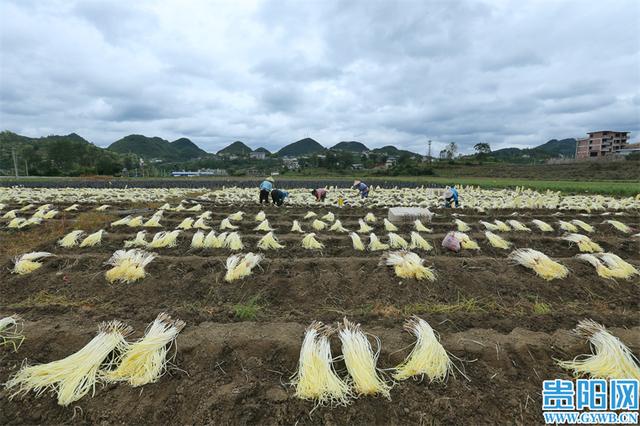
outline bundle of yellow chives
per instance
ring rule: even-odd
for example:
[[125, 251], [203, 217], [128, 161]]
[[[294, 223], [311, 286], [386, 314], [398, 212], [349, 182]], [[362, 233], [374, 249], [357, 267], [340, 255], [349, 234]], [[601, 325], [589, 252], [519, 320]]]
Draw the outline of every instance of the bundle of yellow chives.
[[390, 397], [390, 387], [380, 375], [376, 366], [380, 351], [380, 342], [378, 338], [374, 337], [378, 344], [378, 350], [374, 353], [370, 343], [366, 336], [362, 331], [359, 324], [354, 324], [344, 318], [343, 326], [340, 329], [339, 336], [342, 346], [342, 351], [346, 367], [351, 379], [352, 386], [356, 393], [360, 395], [374, 395], [379, 394], [388, 398]]
[[[98, 329], [98, 334], [85, 346], [77, 352], [63, 359], [40, 365], [22, 367], [6, 384], [7, 389], [18, 388], [11, 396], [34, 390], [38, 396], [47, 390], [55, 391], [58, 396], [58, 404], [65, 406], [80, 399], [91, 391], [95, 392], [95, 385], [97, 381], [99, 370], [110, 354], [119, 353], [126, 348], [125, 338], [133, 330], [118, 320], [105, 323], [101, 323]], [[118, 362], [118, 357], [114, 357], [107, 365], [106, 369]]]
[[446, 351], [438, 339], [434, 331], [428, 323], [417, 316], [413, 316], [405, 322], [404, 328], [415, 336], [417, 340], [411, 352], [404, 362], [395, 368], [396, 372], [393, 377], [396, 380], [405, 380], [411, 377], [427, 375], [430, 381], [435, 381], [440, 382], [445, 381], [448, 375], [452, 370], [452, 363]]
[[621, 340], [609, 333], [603, 325], [597, 323], [592, 320], [587, 319], [579, 322], [575, 330], [576, 334], [587, 339], [590, 343], [592, 348], [592, 355], [585, 355], [577, 357], [571, 361], [559, 361], [558, 364], [563, 368], [572, 370], [576, 376], [588, 375], [592, 378], [611, 379], [633, 379], [640, 380], [640, 369], [638, 361], [629, 349]]

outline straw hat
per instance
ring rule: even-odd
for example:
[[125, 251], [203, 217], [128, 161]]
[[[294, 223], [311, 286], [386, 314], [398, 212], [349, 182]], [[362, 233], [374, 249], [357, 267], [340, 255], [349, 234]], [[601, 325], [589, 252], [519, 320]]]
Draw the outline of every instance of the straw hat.
[[273, 177], [270, 176], [266, 178], [266, 180], [273, 183], [274, 181]]

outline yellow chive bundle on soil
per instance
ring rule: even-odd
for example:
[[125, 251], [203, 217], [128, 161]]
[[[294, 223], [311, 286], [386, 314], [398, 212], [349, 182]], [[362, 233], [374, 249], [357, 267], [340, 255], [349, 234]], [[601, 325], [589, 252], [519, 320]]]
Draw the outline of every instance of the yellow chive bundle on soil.
[[12, 219], [16, 218], [16, 210], [11, 210], [7, 212], [1, 217], [4, 219]]
[[73, 204], [63, 210], [67, 212], [73, 211], [77, 211], [80, 206], [78, 205], [80, 204]]
[[510, 242], [504, 239], [498, 235], [493, 233], [489, 231], [485, 231], [485, 235], [491, 246], [496, 247], [494, 248], [506, 249], [510, 248], [511, 244]]
[[183, 219], [180, 224], [176, 227], [176, 229], [187, 230], [191, 229], [193, 227], [194, 219], [190, 217], [186, 217], [188, 218]]
[[199, 249], [204, 248], [204, 244], [205, 236], [204, 232], [203, 232], [199, 230], [193, 235], [190, 246], [192, 248]]
[[531, 232], [531, 229], [526, 226], [520, 222], [512, 219], [507, 221], [507, 222], [511, 228], [515, 231], [524, 232]]
[[163, 226], [159, 222], [163, 215], [163, 210], [159, 210], [158, 212], [154, 213], [154, 215], [141, 226], [145, 227], [161, 227]]
[[202, 218], [198, 218], [193, 224], [193, 228], [198, 229], [204, 230], [208, 230], [212, 228], [206, 224], [205, 219], [201, 217]]
[[635, 379], [640, 380], [640, 367], [636, 358], [624, 343], [619, 339], [608, 332], [604, 326], [590, 319], [586, 319], [579, 322], [575, 330], [576, 334], [587, 339], [590, 343], [593, 355], [581, 355], [570, 361], [562, 361], [558, 363], [562, 368], [573, 370], [574, 375], [579, 376], [587, 375], [592, 378], [609, 379]]
[[202, 210], [202, 205], [200, 204], [195, 204], [195, 205], [191, 207], [186, 209], [186, 211], [193, 212], [198, 212]]
[[427, 322], [417, 316], [413, 316], [405, 322], [404, 329], [412, 334], [416, 337], [416, 342], [411, 352], [404, 362], [395, 368], [396, 372], [392, 377], [396, 380], [405, 380], [412, 377], [421, 377], [426, 374], [430, 381], [443, 382], [452, 370], [452, 363], [449, 356], [431, 327]]
[[105, 211], [111, 207], [111, 205], [105, 204], [104, 204], [94, 209], [97, 211]]
[[274, 232], [269, 232], [262, 237], [259, 241], [257, 245], [258, 248], [264, 250], [277, 249], [281, 249], [285, 247], [284, 245], [280, 243], [273, 233]]
[[625, 224], [619, 221], [615, 220], [606, 220], [605, 223], [607, 223], [611, 225], [616, 229], [622, 232], [627, 234], [632, 232], [631, 228]]
[[546, 280], [561, 279], [566, 277], [569, 271], [565, 266], [551, 259], [543, 253], [532, 249], [525, 248], [513, 251], [509, 256], [510, 259], [523, 266], [534, 270], [538, 276]]
[[424, 232], [431, 233], [432, 231], [431, 229], [424, 226], [422, 222], [418, 219], [417, 218], [414, 222], [414, 227], [415, 231], [420, 232]]
[[599, 253], [594, 255], [588, 254], [582, 254], [577, 256], [577, 258], [587, 262], [594, 266], [598, 275], [604, 278], [612, 279], [616, 278], [629, 279], [636, 275], [640, 275], [640, 271], [631, 264], [625, 261], [618, 256], [612, 253]]
[[264, 219], [259, 225], [254, 228], [254, 230], [259, 231], [270, 232], [274, 230], [270, 225], [268, 219]]
[[317, 231], [323, 230], [327, 227], [326, 223], [320, 220], [316, 219], [314, 219], [314, 221], [312, 223], [312, 228]]
[[563, 240], [571, 242], [577, 244], [580, 251], [585, 253], [602, 252], [603, 250], [601, 246], [593, 241], [588, 237], [584, 235], [580, 234], [568, 234], [562, 237]]
[[111, 382], [124, 381], [135, 387], [155, 382], [165, 373], [168, 361], [167, 356], [178, 334], [184, 328], [185, 324], [182, 320], [172, 320], [168, 314], [161, 313], [148, 328], [143, 338], [128, 345], [120, 363], [116, 369], [105, 374], [106, 380]]
[[456, 226], [458, 231], [463, 232], [467, 232], [471, 230], [471, 229], [467, 223], [459, 219], [455, 219], [454, 222]]
[[145, 247], [149, 244], [146, 240], [146, 231], [139, 231], [134, 239], [124, 241], [124, 248], [139, 247]]
[[479, 221], [479, 223], [483, 225], [488, 231], [499, 231], [499, 227], [497, 225], [487, 222], [483, 221]]
[[[222, 242], [218, 236], [217, 237], [215, 231], [211, 230], [206, 236], [203, 243], [203, 248], [211, 249], [212, 248], [221, 248], [223, 244], [223, 239]], [[225, 237], [226, 239], [226, 234]]]
[[14, 267], [12, 273], [23, 275], [30, 273], [40, 268], [43, 264], [37, 260], [54, 255], [48, 252], [30, 252], [14, 258]]
[[498, 227], [497, 231], [503, 232], [507, 232], [511, 231], [511, 229], [509, 225], [508, 226], [505, 222], [495, 219], [497, 220], [494, 220], [495, 225]]
[[359, 235], [352, 231], [349, 235], [352, 241], [353, 248], [356, 250], [360, 251], [364, 251], [365, 247]]
[[142, 216], [137, 216], [132, 218], [131, 218], [126, 225], [130, 227], [139, 227], [143, 226], [144, 222], [144, 220]]
[[235, 251], [244, 249], [244, 245], [242, 241], [239, 233], [235, 232], [230, 232], [226, 237], [224, 241], [224, 245], [223, 246], [230, 249]]
[[309, 211], [309, 213], [308, 211], [304, 217], [305, 221], [307, 219], [310, 219], [317, 216], [317, 214], [313, 212]]
[[229, 257], [226, 262], [226, 267], [227, 271], [225, 275], [225, 281], [230, 282], [243, 278], [250, 275], [253, 268], [257, 266], [263, 258], [260, 254], [250, 253], [244, 254], [237, 254]]
[[291, 232], [296, 232], [301, 233], [305, 232], [302, 229], [298, 220], [294, 220], [291, 228]]
[[594, 227], [581, 220], [575, 219], [571, 221], [571, 223], [579, 227], [586, 232], [590, 233], [594, 232]]
[[417, 232], [413, 231], [411, 233], [411, 238], [409, 248], [412, 249], [418, 249], [428, 251], [433, 249], [432, 245]]
[[129, 283], [134, 282], [145, 277], [146, 273], [144, 268], [156, 257], [156, 253], [151, 253], [136, 249], [130, 250], [117, 250], [105, 264], [114, 266], [105, 273], [106, 280], [110, 283], [117, 281], [125, 283]]
[[74, 230], [69, 233], [62, 238], [58, 241], [58, 245], [65, 248], [69, 248], [77, 246], [79, 244], [79, 240], [82, 235], [85, 232], [81, 230]]
[[569, 222], [560, 220], [558, 222], [562, 230], [572, 233], [576, 233], [579, 231], [577, 227], [573, 224]]
[[337, 219], [336, 219], [332, 226], [328, 229], [331, 231], [343, 233], [350, 232], [345, 228], [343, 227], [341, 221]]
[[454, 232], [454, 236], [460, 243], [461, 248], [465, 249], [474, 250], [480, 250], [480, 249], [479, 245], [466, 234], [461, 232]]
[[397, 234], [393, 232], [389, 232], [388, 234], [389, 242], [389, 247], [395, 249], [407, 249], [409, 245], [409, 243], [403, 238]]
[[365, 223], [365, 221], [361, 219], [358, 220], [359, 226], [358, 233], [370, 233], [373, 229], [372, 227]]
[[220, 230], [224, 230], [231, 229], [231, 230], [236, 229], [239, 227], [237, 226], [232, 224], [229, 218], [226, 218], [222, 220], [220, 226]]
[[132, 218], [131, 214], [127, 216], [111, 223], [112, 228], [114, 226], [124, 226], [128, 224]]
[[257, 213], [254, 218], [256, 222], [261, 222], [265, 220], [266, 219], [266, 215], [264, 211], [261, 211]]
[[24, 336], [22, 333], [23, 322], [21, 317], [17, 315], [13, 315], [4, 318], [0, 318], [0, 346], [9, 345], [13, 347], [14, 352], [17, 351], [24, 340]]
[[26, 224], [26, 219], [17, 217], [15, 218], [14, 218], [8, 223], [7, 227], [10, 228], [15, 229], [13, 228], [18, 228], [22, 227], [25, 222]]
[[385, 218], [383, 221], [385, 229], [388, 232], [393, 232], [398, 231], [398, 230], [397, 226], [396, 226], [387, 219]]
[[324, 244], [316, 240], [315, 235], [317, 234], [313, 233], [308, 233], [303, 237], [302, 242], [302, 246], [306, 249], [313, 249], [320, 250], [324, 248]]
[[333, 222], [335, 219], [335, 215], [331, 212], [328, 213], [321, 217], [322, 220], [328, 222]]
[[389, 249], [389, 245], [381, 242], [377, 236], [373, 233], [372, 232], [369, 236], [369, 240], [368, 249], [371, 251], [376, 251], [387, 250]]
[[298, 369], [293, 378], [292, 383], [295, 387], [295, 397], [306, 400], [313, 400], [319, 405], [347, 405], [352, 392], [349, 387], [337, 374], [333, 366], [329, 337], [332, 333], [332, 329], [320, 322], [314, 321], [306, 330], [300, 353]]
[[378, 220], [377, 219], [373, 213], [370, 212], [366, 214], [364, 218], [364, 221], [370, 223], [374, 223]]
[[374, 336], [378, 346], [377, 350], [375, 354], [367, 337], [361, 330], [360, 324], [354, 324], [350, 322], [345, 318], [343, 324], [338, 333], [342, 348], [342, 352], [347, 370], [351, 378], [350, 382], [356, 394], [361, 395], [375, 395], [379, 394], [388, 398], [390, 397], [390, 387], [379, 373], [376, 367], [377, 362], [380, 352], [380, 342], [378, 338]]
[[535, 219], [531, 221], [540, 231], [545, 232], [553, 232], [554, 230], [552, 226], [541, 220]]
[[[100, 367], [106, 362], [110, 354], [123, 352], [127, 345], [125, 338], [133, 330], [119, 321], [112, 321], [100, 324], [97, 335], [85, 346], [75, 353], [63, 359], [45, 364], [23, 367], [5, 384], [8, 389], [16, 388], [12, 396], [32, 390], [38, 395], [50, 390], [56, 393], [59, 405], [66, 406], [78, 400], [90, 392], [94, 392]], [[118, 357], [114, 357], [104, 366], [107, 370], [113, 365], [117, 365]]]
[[164, 231], [156, 233], [151, 241], [147, 247], [152, 248], [171, 248], [177, 246], [177, 238], [181, 232], [180, 230], [174, 230], [169, 232]]
[[396, 251], [394, 252], [388, 252], [383, 255], [381, 263], [394, 267], [394, 271], [397, 276], [401, 278], [414, 278], [418, 280], [424, 280], [435, 281], [435, 275], [432, 269], [424, 266], [423, 264], [424, 260], [415, 253], [408, 251]]
[[243, 218], [244, 212], [240, 211], [237, 212], [228, 216], [228, 220], [229, 219], [233, 221], [241, 221]]
[[105, 231], [103, 230], [99, 230], [84, 238], [84, 240], [80, 243], [79, 247], [83, 248], [84, 247], [93, 247], [101, 244]]

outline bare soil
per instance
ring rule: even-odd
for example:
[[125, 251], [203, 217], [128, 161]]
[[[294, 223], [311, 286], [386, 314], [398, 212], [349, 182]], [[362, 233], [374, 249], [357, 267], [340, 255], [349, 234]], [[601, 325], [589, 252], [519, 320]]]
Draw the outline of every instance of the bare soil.
[[[487, 243], [478, 220], [514, 218], [526, 222], [537, 217], [557, 227], [557, 218], [579, 218], [597, 227], [593, 240], [634, 264], [640, 265], [640, 242], [602, 223], [603, 216], [582, 217], [574, 213], [539, 210], [519, 211], [516, 218], [508, 211], [493, 211], [480, 215], [471, 211], [455, 210], [473, 229], [468, 234], [480, 244], [482, 250], [457, 254], [442, 251], [440, 241], [453, 226], [452, 211], [439, 211], [430, 226], [434, 232], [422, 235], [434, 245], [434, 250], [421, 254], [438, 275], [435, 283], [398, 279], [388, 267], [378, 265], [380, 253], [354, 251], [349, 236], [321, 230], [317, 236], [328, 247], [321, 252], [302, 249], [299, 235], [288, 232], [295, 218], [309, 231], [311, 221], [302, 219], [307, 209], [268, 207], [264, 211], [286, 249], [265, 252], [265, 260], [249, 279], [227, 284], [223, 279], [229, 250], [195, 250], [188, 248], [193, 231], [183, 231], [177, 248], [156, 250], [160, 256], [147, 267], [148, 277], [138, 283], [109, 285], [104, 279], [105, 261], [140, 229], [95, 224], [91, 231], [105, 226], [109, 232], [102, 246], [86, 249], [61, 249], [51, 240], [36, 239], [30, 250], [52, 251], [58, 256], [45, 260], [42, 269], [23, 277], [10, 274], [10, 255], [4, 252], [0, 272], [0, 317], [18, 312], [25, 320], [26, 339], [17, 353], [0, 347], [0, 382], [4, 382], [27, 359], [31, 364], [58, 360], [80, 349], [94, 336], [98, 322], [117, 318], [135, 327], [134, 338], [142, 335], [147, 325], [163, 310], [188, 323], [178, 339], [175, 367], [156, 383], [135, 389], [123, 384], [98, 387], [94, 397], [86, 396], [71, 407], [59, 407], [52, 395], [17, 397], [9, 401], [7, 391], [0, 391], [0, 424], [257, 424], [541, 424], [541, 381], [569, 376], [554, 363], [554, 359], [570, 359], [589, 350], [588, 344], [569, 333], [580, 319], [591, 318], [606, 325], [637, 354], [640, 350], [639, 280], [617, 281], [600, 279], [591, 266], [574, 260], [578, 248], [557, 238], [561, 232], [500, 233], [517, 247], [539, 249], [571, 269], [567, 279], [548, 282], [506, 259], [510, 250], [493, 249]], [[404, 319], [417, 313], [437, 330], [460, 371], [444, 384], [408, 380], [394, 385], [390, 399], [363, 397], [344, 407], [320, 407], [311, 413], [314, 403], [296, 399], [288, 382], [295, 371], [305, 327], [316, 319], [332, 324], [347, 317], [381, 339], [380, 368], [390, 368], [401, 362], [411, 349], [412, 337], [401, 329]], [[254, 231], [257, 206], [206, 206], [215, 213], [209, 223], [217, 229], [221, 219], [238, 210], [247, 212], [239, 230], [249, 252], [263, 233]], [[257, 296], [260, 308], [254, 321], [242, 321], [233, 308]], [[354, 230], [366, 211], [348, 208], [334, 212], [346, 228]], [[166, 213], [162, 229], [172, 229], [192, 212]], [[64, 232], [72, 230], [79, 213], [67, 213], [55, 221]], [[379, 219], [374, 232], [383, 239], [386, 235], [381, 222], [387, 211], [374, 210]], [[639, 230], [640, 215], [615, 217]], [[0, 239], [15, 238], [16, 232], [1, 231]], [[412, 227], [403, 225], [398, 233], [407, 238]], [[549, 313], [535, 313], [543, 302], [550, 307]], [[133, 212], [130, 207], [121, 207], [117, 217]], [[339, 342], [332, 341], [333, 355], [339, 355]], [[150, 216], [152, 209], [135, 209], [138, 214]]]

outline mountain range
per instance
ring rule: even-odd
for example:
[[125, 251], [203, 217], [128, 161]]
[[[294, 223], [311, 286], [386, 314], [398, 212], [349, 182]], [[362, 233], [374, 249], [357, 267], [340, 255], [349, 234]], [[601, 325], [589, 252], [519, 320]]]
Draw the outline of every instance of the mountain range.
[[[186, 138], [181, 138], [171, 142], [161, 138], [134, 134], [122, 138], [108, 146], [107, 150], [119, 154], [134, 154], [146, 160], [157, 159], [164, 161], [187, 161], [211, 155]], [[488, 155], [499, 160], [513, 160], [521, 158], [544, 159], [558, 157], [574, 157], [576, 144], [575, 139], [553, 139], [541, 145], [533, 148], [506, 148], [493, 151]], [[399, 149], [392, 145], [371, 149], [361, 142], [357, 141], [342, 141], [327, 149], [335, 151], [358, 153], [369, 151], [389, 155], [399, 156], [403, 154], [418, 155], [410, 151]], [[304, 138], [283, 147], [275, 153], [279, 156], [297, 156], [319, 154], [328, 150], [312, 138]], [[74, 133], [64, 136], [49, 136], [45, 138], [30, 138], [10, 132], [2, 132], [3, 136], [0, 143], [28, 141], [32, 144], [41, 141], [71, 140], [75, 143], [91, 144], [80, 136]], [[231, 155], [246, 156], [254, 150], [242, 141], [235, 141], [217, 152], [218, 155]], [[261, 147], [255, 150], [271, 154], [266, 148]]]

